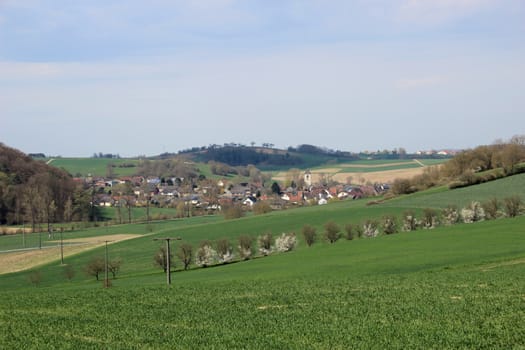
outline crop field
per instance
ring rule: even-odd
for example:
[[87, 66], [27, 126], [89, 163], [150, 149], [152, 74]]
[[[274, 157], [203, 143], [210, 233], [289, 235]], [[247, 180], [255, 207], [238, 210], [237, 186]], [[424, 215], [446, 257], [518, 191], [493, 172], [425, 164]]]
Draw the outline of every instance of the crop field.
[[[310, 169], [312, 173], [313, 180], [317, 182], [320, 176], [329, 176], [338, 182], [345, 183], [349, 181], [352, 183], [386, 183], [391, 182], [397, 178], [409, 178], [422, 173], [426, 166], [432, 166], [441, 164], [447, 161], [446, 159], [414, 160], [409, 159], [404, 160], [361, 160], [344, 163], [334, 164], [323, 167], [318, 167]], [[284, 181], [289, 177], [288, 172], [284, 171], [273, 174], [273, 180]]]
[[129, 164], [138, 165], [138, 159], [121, 159], [93, 158], [53, 158], [46, 161], [53, 166], [64, 169], [74, 176], [78, 175], [85, 176], [89, 174], [93, 176], [106, 176], [108, 164], [116, 165], [112, 169], [114, 174], [118, 176], [124, 176], [133, 175], [137, 169], [136, 167], [121, 167], [118, 165]]
[[[371, 206], [364, 201], [343, 201], [320, 207], [308, 207], [232, 220], [215, 217], [193, 218], [154, 223], [152, 227], [142, 224], [111, 226], [67, 233], [69, 239], [76, 237], [96, 238], [116, 234], [138, 234], [137, 238], [111, 244], [108, 248], [110, 257], [121, 257], [122, 269], [108, 290], [82, 270], [92, 256], [104, 256], [104, 247], [98, 247], [68, 256], [63, 267], [58, 259], [22, 272], [0, 275], [0, 344], [7, 348], [159, 348], [192, 349], [205, 347], [219, 349], [324, 349], [373, 348], [506, 349], [523, 347], [525, 339], [525, 216], [402, 233], [392, 235], [351, 240], [342, 239], [331, 245], [320, 238], [309, 248], [299, 236], [299, 245], [295, 250], [233, 263], [183, 271], [179, 262], [175, 268], [172, 285], [167, 288], [162, 270], [153, 266], [153, 255], [161, 244], [153, 238], [178, 237], [194, 245], [204, 239], [229, 238], [233, 243], [241, 233], [256, 236], [269, 231], [275, 233], [296, 231], [298, 237], [303, 224], [311, 224], [321, 234], [325, 223], [330, 220], [342, 225], [390, 214], [399, 215], [408, 208], [441, 207], [459, 198], [470, 201], [516, 192], [524, 196], [525, 174], [460, 190], [435, 189]], [[37, 285], [28, 282], [33, 271], [38, 271], [42, 280]], [[73, 268], [76, 275], [69, 281], [63, 276], [66, 266]], [[2, 236], [0, 247], [10, 240], [21, 236]], [[509, 186], [519, 186], [514, 191], [506, 190]]]

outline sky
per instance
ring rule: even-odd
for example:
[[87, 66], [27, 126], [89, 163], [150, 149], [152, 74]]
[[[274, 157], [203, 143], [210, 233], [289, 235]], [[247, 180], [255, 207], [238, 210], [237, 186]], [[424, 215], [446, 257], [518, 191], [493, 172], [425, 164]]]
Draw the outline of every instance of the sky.
[[124, 157], [174, 152], [193, 147], [227, 143], [256, 144], [271, 143], [280, 148], [310, 144], [351, 152], [404, 148], [410, 152], [429, 149], [468, 148], [525, 133], [525, 0], [115, 0], [0, 0], [0, 142], [25, 152], [67, 157], [88, 157], [97, 152], [119, 154]]

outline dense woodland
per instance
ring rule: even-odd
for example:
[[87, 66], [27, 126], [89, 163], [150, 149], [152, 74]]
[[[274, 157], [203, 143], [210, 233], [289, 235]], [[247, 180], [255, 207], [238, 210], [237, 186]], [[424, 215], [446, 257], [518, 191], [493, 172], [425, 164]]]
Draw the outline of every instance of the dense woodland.
[[91, 214], [91, 220], [95, 214], [90, 204], [91, 199], [89, 190], [81, 185], [77, 185], [69, 174], [63, 170], [47, 165], [41, 161], [37, 161], [17, 150], [6, 146], [0, 143], [0, 224], [19, 224], [26, 223], [31, 225], [35, 231], [37, 225], [45, 224], [49, 227], [51, 223], [59, 221], [64, 222], [87, 219]]

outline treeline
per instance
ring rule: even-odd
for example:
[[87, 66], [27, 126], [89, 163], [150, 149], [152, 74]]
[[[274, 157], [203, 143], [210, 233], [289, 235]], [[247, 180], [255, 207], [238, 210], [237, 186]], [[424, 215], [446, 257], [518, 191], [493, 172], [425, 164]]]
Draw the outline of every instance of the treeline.
[[294, 166], [302, 164], [303, 162], [302, 158], [292, 155], [288, 152], [283, 153], [279, 152], [273, 152], [269, 151], [263, 152], [251, 147], [241, 146], [236, 147], [231, 146], [216, 148], [209, 148], [204, 152], [198, 155], [204, 162], [213, 161], [225, 163], [231, 166], [245, 166], [251, 164], [256, 166], [260, 165], [271, 166]]
[[100, 158], [115, 159], [119, 159], [121, 158], [119, 154], [105, 153], [100, 152], [98, 153], [94, 153], [92, 157], [93, 158]]
[[329, 148], [320, 147], [313, 145], [303, 144], [296, 147], [296, 148], [292, 147], [288, 147], [288, 152], [295, 152], [305, 154], [336, 157], [338, 158], [342, 158], [346, 160], [355, 160], [359, 158], [350, 152], [335, 150], [327, 149]]
[[182, 157], [159, 160], [152, 160], [144, 159], [139, 162], [136, 173], [143, 176], [156, 176], [160, 178], [168, 178], [173, 177], [191, 180], [199, 177], [200, 171], [193, 163]]
[[90, 206], [91, 200], [89, 189], [75, 183], [68, 173], [60, 169], [49, 166], [42, 162], [33, 160], [32, 158], [17, 150], [0, 144], [0, 224], [15, 224], [30, 223], [34, 231], [42, 224], [47, 224], [48, 229], [53, 222], [68, 222], [74, 220], [96, 219], [96, 215]]
[[498, 179], [525, 171], [525, 167], [521, 163], [525, 162], [525, 135], [517, 135], [506, 141], [500, 141], [490, 145], [479, 146], [471, 150], [467, 150], [460, 153], [450, 160], [442, 165], [426, 168], [423, 174], [416, 176], [411, 179], [396, 179], [391, 186], [391, 191], [394, 195], [411, 193], [438, 185], [448, 184], [450, 188], [455, 188], [468, 186]]

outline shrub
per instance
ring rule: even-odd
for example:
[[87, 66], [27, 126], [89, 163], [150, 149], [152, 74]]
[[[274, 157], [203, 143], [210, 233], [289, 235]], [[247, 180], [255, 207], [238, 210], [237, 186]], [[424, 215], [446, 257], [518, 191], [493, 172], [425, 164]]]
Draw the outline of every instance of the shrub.
[[415, 192], [416, 190], [409, 179], [395, 179], [392, 184], [391, 189], [392, 193], [396, 194], [394, 195], [409, 194]]
[[333, 243], [337, 241], [340, 237], [340, 228], [335, 222], [332, 221], [328, 222], [324, 225], [325, 231], [325, 238], [331, 243]]
[[277, 251], [282, 252], [286, 252], [290, 251], [294, 249], [297, 243], [296, 235], [292, 232], [293, 233], [282, 233], [281, 236], [277, 237], [275, 240], [275, 244]]
[[272, 248], [273, 238], [272, 234], [269, 232], [258, 237], [259, 252], [263, 255], [266, 256], [271, 253]]
[[199, 247], [196, 252], [195, 261], [196, 265], [202, 267], [206, 267], [212, 265], [216, 261], [217, 257], [217, 253], [212, 247], [209, 241], [206, 240], [201, 242]]
[[438, 226], [439, 223], [437, 213], [434, 209], [429, 208], [425, 208], [423, 211], [423, 216], [421, 224], [424, 229], [432, 229]]
[[363, 235], [368, 238], [375, 237], [379, 234], [378, 227], [379, 226], [377, 221], [373, 220], [367, 220], [363, 225]]
[[310, 246], [315, 242], [316, 238], [316, 229], [313, 227], [309, 225], [304, 225], [302, 229], [302, 234], [304, 238], [307, 245]]
[[239, 243], [238, 248], [241, 259], [248, 260], [252, 255], [252, 249], [253, 241], [254, 241], [253, 237], [246, 235], [241, 235], [238, 240]]
[[446, 225], [453, 225], [459, 222], [460, 218], [460, 215], [457, 207], [453, 205], [448, 206], [442, 210], [442, 216], [443, 220]]
[[344, 226], [345, 234], [345, 238], [348, 240], [352, 240], [354, 239], [355, 231], [354, 225], [353, 225], [349, 223]]
[[253, 205], [253, 212], [255, 215], [259, 215], [268, 213], [272, 211], [272, 209], [269, 203], [264, 201], [258, 201], [257, 203]]
[[483, 208], [480, 203], [476, 201], [472, 201], [469, 205], [461, 210], [461, 215], [465, 223], [471, 223], [481, 221], [484, 219], [485, 215]]
[[417, 230], [418, 222], [416, 217], [413, 211], [405, 211], [403, 215], [403, 225], [402, 230], [406, 232], [414, 231]]
[[233, 248], [230, 243], [229, 240], [224, 238], [225, 239], [219, 239], [216, 243], [216, 248], [217, 258], [220, 263], [227, 263], [233, 260], [234, 256], [233, 252]]
[[519, 196], [515, 195], [516, 196], [509, 197], [504, 199], [504, 207], [506, 215], [506, 216], [511, 217], [515, 217], [519, 215], [521, 211], [522, 204], [522, 200]]
[[493, 198], [481, 204], [481, 205], [485, 213], [485, 218], [488, 220], [497, 219], [498, 215], [500, 204], [497, 198]]
[[235, 219], [243, 217], [244, 213], [241, 206], [238, 205], [234, 205], [229, 207], [224, 210], [224, 218], [228, 220], [231, 219]]
[[[154, 256], [154, 264], [159, 267], [163, 269], [164, 272], [167, 272], [167, 259], [166, 248], [163, 246], [159, 248], [159, 249]], [[170, 262], [170, 267], [174, 267], [175, 265], [175, 261], [174, 261], [172, 252], [170, 250], [170, 254], [169, 258]]]
[[181, 260], [184, 266], [184, 270], [187, 270], [189, 267], [193, 258], [193, 246], [190, 244], [185, 242], [181, 244], [180, 244], [178, 248], [176, 253], [177, 257]]

